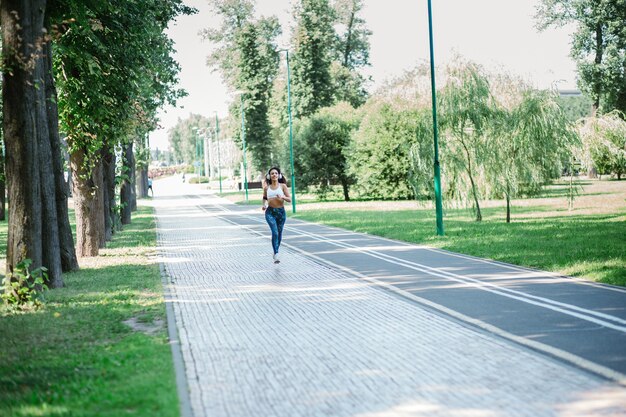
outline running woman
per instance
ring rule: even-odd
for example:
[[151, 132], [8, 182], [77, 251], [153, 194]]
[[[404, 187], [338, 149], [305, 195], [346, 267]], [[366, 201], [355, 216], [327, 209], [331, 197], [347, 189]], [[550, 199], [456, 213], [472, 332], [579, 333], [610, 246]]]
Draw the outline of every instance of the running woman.
[[291, 202], [291, 198], [289, 192], [286, 181], [278, 167], [273, 167], [268, 172], [266, 176], [267, 181], [263, 193], [263, 201], [262, 210], [265, 211], [265, 218], [270, 228], [272, 235], [273, 259], [276, 264], [280, 262], [279, 255], [278, 256], [281, 241], [283, 228], [286, 220], [286, 212], [284, 208], [284, 201]]

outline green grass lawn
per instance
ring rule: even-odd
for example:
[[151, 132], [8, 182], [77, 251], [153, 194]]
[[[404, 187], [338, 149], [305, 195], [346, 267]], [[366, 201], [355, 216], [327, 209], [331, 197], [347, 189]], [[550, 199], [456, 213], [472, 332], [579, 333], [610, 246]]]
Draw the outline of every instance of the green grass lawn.
[[[619, 194], [599, 191], [596, 183], [582, 191], [580, 201], [589, 206], [579, 214], [568, 211], [563, 197], [556, 206], [552, 200], [524, 200], [530, 205], [514, 207], [512, 223], [508, 224], [504, 221], [503, 207], [483, 208], [483, 222], [476, 222], [468, 209], [446, 209], [444, 219], [445, 237], [436, 236], [435, 215], [432, 209], [404, 209], [379, 211], [374, 208], [348, 204], [336, 209], [332, 203], [316, 204], [314, 209], [308, 209], [305, 203], [294, 217], [301, 219], [404, 241], [427, 245], [452, 251], [597, 281], [626, 287], [626, 203], [622, 197], [626, 182], [621, 182]], [[548, 198], [563, 194], [561, 184], [546, 192]], [[589, 201], [598, 200], [599, 209], [595, 210]], [[614, 201], [614, 207], [600, 207]], [[390, 203], [380, 201], [379, 208]]]
[[[0, 316], [0, 415], [5, 416], [152, 416], [177, 416], [179, 412], [171, 352], [165, 329], [165, 311], [159, 267], [152, 257], [156, 243], [156, 228], [151, 208], [141, 207], [133, 216], [133, 223], [124, 227], [96, 258], [81, 258], [81, 271], [64, 274], [65, 288], [47, 291], [45, 309], [36, 312]], [[130, 318], [146, 328], [135, 330], [125, 323]], [[6, 221], [0, 224], [0, 241], [6, 236]]]

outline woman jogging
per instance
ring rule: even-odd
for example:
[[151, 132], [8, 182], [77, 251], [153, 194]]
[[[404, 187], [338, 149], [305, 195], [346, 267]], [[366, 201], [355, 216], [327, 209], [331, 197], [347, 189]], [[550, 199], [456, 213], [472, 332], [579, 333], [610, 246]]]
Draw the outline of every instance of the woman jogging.
[[279, 168], [273, 167], [268, 172], [266, 176], [267, 181], [263, 193], [263, 204], [262, 208], [265, 212], [265, 218], [271, 230], [272, 236], [273, 258], [275, 264], [280, 262], [278, 253], [282, 237], [282, 233], [286, 218], [286, 212], [284, 208], [284, 201], [290, 202], [291, 198], [284, 178]]

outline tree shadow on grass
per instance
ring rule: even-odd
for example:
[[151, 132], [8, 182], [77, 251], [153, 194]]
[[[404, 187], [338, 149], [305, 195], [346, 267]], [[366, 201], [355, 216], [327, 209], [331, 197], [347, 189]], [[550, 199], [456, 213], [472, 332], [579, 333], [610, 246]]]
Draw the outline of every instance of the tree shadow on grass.
[[[165, 330], [149, 335], [136, 332], [123, 322], [132, 317], [165, 318], [158, 265], [125, 264], [93, 269], [86, 268], [74, 273], [64, 274], [67, 287], [48, 291], [46, 306], [40, 311], [2, 317], [0, 321], [0, 349], [3, 353], [0, 357], [0, 415], [89, 415], [116, 416], [133, 409], [137, 415], [175, 415], [177, 405], [170, 351]], [[35, 410], [26, 414], [26, 409]]]
[[528, 267], [587, 278], [610, 284], [626, 286], [626, 224], [623, 220], [623, 213], [596, 215], [557, 216], [545, 218], [530, 216], [544, 210], [553, 212], [552, 208], [520, 207], [512, 223], [505, 223], [501, 208], [488, 208], [483, 211], [484, 221], [475, 222], [469, 210], [447, 210], [444, 219], [445, 237], [437, 236], [434, 210], [403, 210], [380, 212], [373, 211], [335, 210], [307, 213], [301, 217], [352, 230], [419, 244], [425, 244], [451, 251]]

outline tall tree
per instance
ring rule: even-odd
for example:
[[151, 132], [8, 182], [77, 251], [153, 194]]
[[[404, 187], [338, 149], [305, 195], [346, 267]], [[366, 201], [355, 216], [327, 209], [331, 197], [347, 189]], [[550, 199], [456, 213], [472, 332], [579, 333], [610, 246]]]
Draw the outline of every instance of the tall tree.
[[133, 167], [133, 150], [132, 148], [133, 144], [132, 142], [125, 145], [123, 149], [122, 177], [122, 181], [120, 193], [121, 211], [121, 221], [122, 225], [131, 223], [132, 199], [132, 188], [134, 187], [132, 175]]
[[[217, 48], [209, 57], [208, 64], [218, 70], [228, 85], [241, 93], [245, 120], [245, 131], [247, 147], [251, 154], [254, 167], [260, 171], [265, 171], [271, 163], [271, 143], [270, 134], [271, 128], [268, 115], [273, 83], [278, 71], [278, 56], [276, 40], [281, 31], [280, 26], [276, 17], [253, 19], [254, 7], [253, 2], [246, 0], [218, 0], [212, 2], [213, 8], [222, 18], [223, 23], [220, 29], [208, 29], [204, 31], [204, 36], [216, 44]], [[234, 116], [239, 116], [239, 106], [233, 108]]]
[[44, 17], [46, 0], [15, 0], [0, 2], [0, 25], [2, 29], [3, 84], [3, 127], [6, 150], [6, 170], [9, 201], [9, 218], [13, 220], [9, 223], [7, 249], [7, 272], [12, 273], [19, 262], [27, 258], [31, 259], [33, 269], [43, 265], [42, 230], [41, 178], [39, 168], [40, 121], [37, 116], [43, 104], [39, 101], [38, 88], [42, 87], [41, 80], [43, 70], [42, 49], [44, 33]]
[[0, 221], [6, 220], [6, 189], [5, 164], [5, 152], [4, 141], [0, 132]]
[[581, 161], [587, 166], [593, 165], [597, 168], [599, 175], [608, 174], [612, 174], [616, 175], [619, 181], [626, 172], [626, 121], [624, 121], [624, 115], [619, 114], [616, 110], [607, 114], [594, 118], [592, 117], [581, 120], [578, 127], [578, 131], [581, 137], [583, 145], [578, 156]]
[[[44, 48], [45, 70], [45, 97], [48, 125], [48, 131], [52, 157], [51, 159], [55, 191], [60, 254], [62, 271], [66, 272], [78, 269], [78, 264], [72, 231], [69, 220], [68, 205], [69, 190], [65, 181], [65, 158], [62, 150], [59, 132], [58, 102], [54, 76], [52, 43], [49, 39]], [[48, 27], [51, 26], [48, 19]]]
[[97, 255], [99, 247], [105, 242], [104, 183], [101, 157], [103, 147], [111, 149], [119, 143], [127, 143], [134, 137], [136, 121], [146, 112], [153, 121], [157, 106], [180, 96], [174, 87], [179, 66], [171, 59], [172, 43], [163, 32], [171, 20], [180, 14], [193, 12], [180, 1], [138, 0], [133, 1], [111, 0], [104, 2], [92, 0], [87, 1], [57, 0], [59, 21], [68, 20], [67, 28], [57, 43], [59, 69], [58, 74], [60, 113], [63, 130], [67, 135], [72, 168], [77, 221], [77, 251], [84, 256]]
[[457, 61], [448, 68], [448, 80], [441, 93], [442, 128], [445, 144], [442, 148], [442, 153], [447, 153], [450, 158], [444, 158], [450, 177], [460, 180], [459, 184], [463, 184], [463, 180], [468, 181], [467, 187], [476, 215], [476, 221], [482, 221], [480, 206], [481, 196], [477, 180], [480, 173], [484, 168], [482, 163], [486, 155], [485, 133], [495, 110], [495, 103], [491, 94], [488, 80], [480, 67], [470, 62]]
[[[37, 96], [38, 105], [36, 114], [38, 127], [38, 143], [39, 171], [41, 188], [42, 224], [42, 263], [47, 269], [47, 275], [52, 287], [58, 287], [62, 286], [61, 276], [62, 272], [59, 229], [55, 180], [54, 166], [51, 162], [53, 158], [50, 129], [50, 124], [58, 126], [58, 119], [48, 120], [49, 115], [47, 103], [46, 73], [47, 69], [45, 54], [51, 53], [51, 49], [47, 48], [48, 40], [44, 38], [42, 43], [41, 64], [35, 67], [35, 71], [38, 83]], [[56, 135], [52, 140], [56, 141], [55, 146], [59, 144], [59, 139]]]
[[365, 21], [360, 15], [363, 8], [363, 0], [337, 0], [333, 6], [336, 18], [335, 28], [337, 28], [336, 40], [334, 52], [336, 63], [330, 67], [334, 86], [334, 93], [336, 101], [348, 101], [354, 108], [364, 104], [367, 98], [367, 92], [365, 88], [366, 80], [357, 70], [370, 65], [369, 59], [370, 45], [369, 38], [372, 33], [367, 27]]
[[245, 123], [245, 131], [247, 147], [251, 151], [254, 167], [260, 172], [266, 171], [271, 164], [271, 154], [272, 142], [270, 138], [269, 107], [273, 83], [278, 71], [278, 52], [274, 42], [280, 31], [277, 18], [262, 19], [257, 22], [244, 25], [237, 39], [237, 45], [241, 55], [240, 68], [240, 77], [237, 81], [237, 86], [244, 91], [243, 99]]
[[561, 26], [571, 23], [577, 25], [572, 37], [571, 55], [577, 63], [579, 87], [592, 98], [595, 111], [608, 112], [614, 109], [626, 112], [626, 32], [623, 27], [626, 20], [626, 0], [541, 0], [536, 16], [540, 30], [553, 26]]
[[356, 189], [361, 191], [361, 194], [372, 198], [391, 199], [405, 199], [414, 197], [416, 189], [414, 174], [414, 162], [416, 149], [421, 149], [424, 144], [431, 145], [430, 149], [432, 154], [432, 142], [427, 140], [429, 113], [423, 109], [401, 105], [396, 102], [388, 103], [373, 97], [365, 106], [366, 115], [354, 135], [354, 144], [350, 157], [350, 173], [356, 177]]
[[349, 188], [354, 182], [354, 177], [349, 174], [348, 160], [351, 142], [351, 134], [358, 126], [359, 120], [350, 104], [344, 102], [330, 108], [323, 109], [318, 113], [303, 121], [297, 137], [297, 145], [296, 152], [298, 164], [299, 180], [299, 186], [317, 186], [318, 193], [323, 196], [329, 191], [332, 184], [338, 183], [342, 186], [344, 201], [350, 201]]
[[532, 195], [537, 193], [546, 183], [561, 176], [565, 164], [569, 164], [574, 146], [578, 145], [578, 139], [573, 130], [571, 123], [557, 102], [557, 97], [553, 92], [533, 90], [525, 86], [514, 86], [519, 98], [518, 102], [511, 108], [500, 107], [493, 115], [488, 138], [486, 169], [486, 179], [497, 194], [504, 195], [506, 202], [506, 220], [508, 224], [511, 220], [511, 199], [521, 195]]
[[333, 84], [330, 70], [333, 57], [333, 45], [336, 39], [333, 25], [335, 21], [334, 11], [330, 6], [328, 0], [300, 0], [295, 9], [296, 26], [292, 38], [292, 42], [295, 50], [293, 61], [292, 93], [296, 117], [301, 118], [307, 117], [323, 107], [330, 106], [333, 102]]

